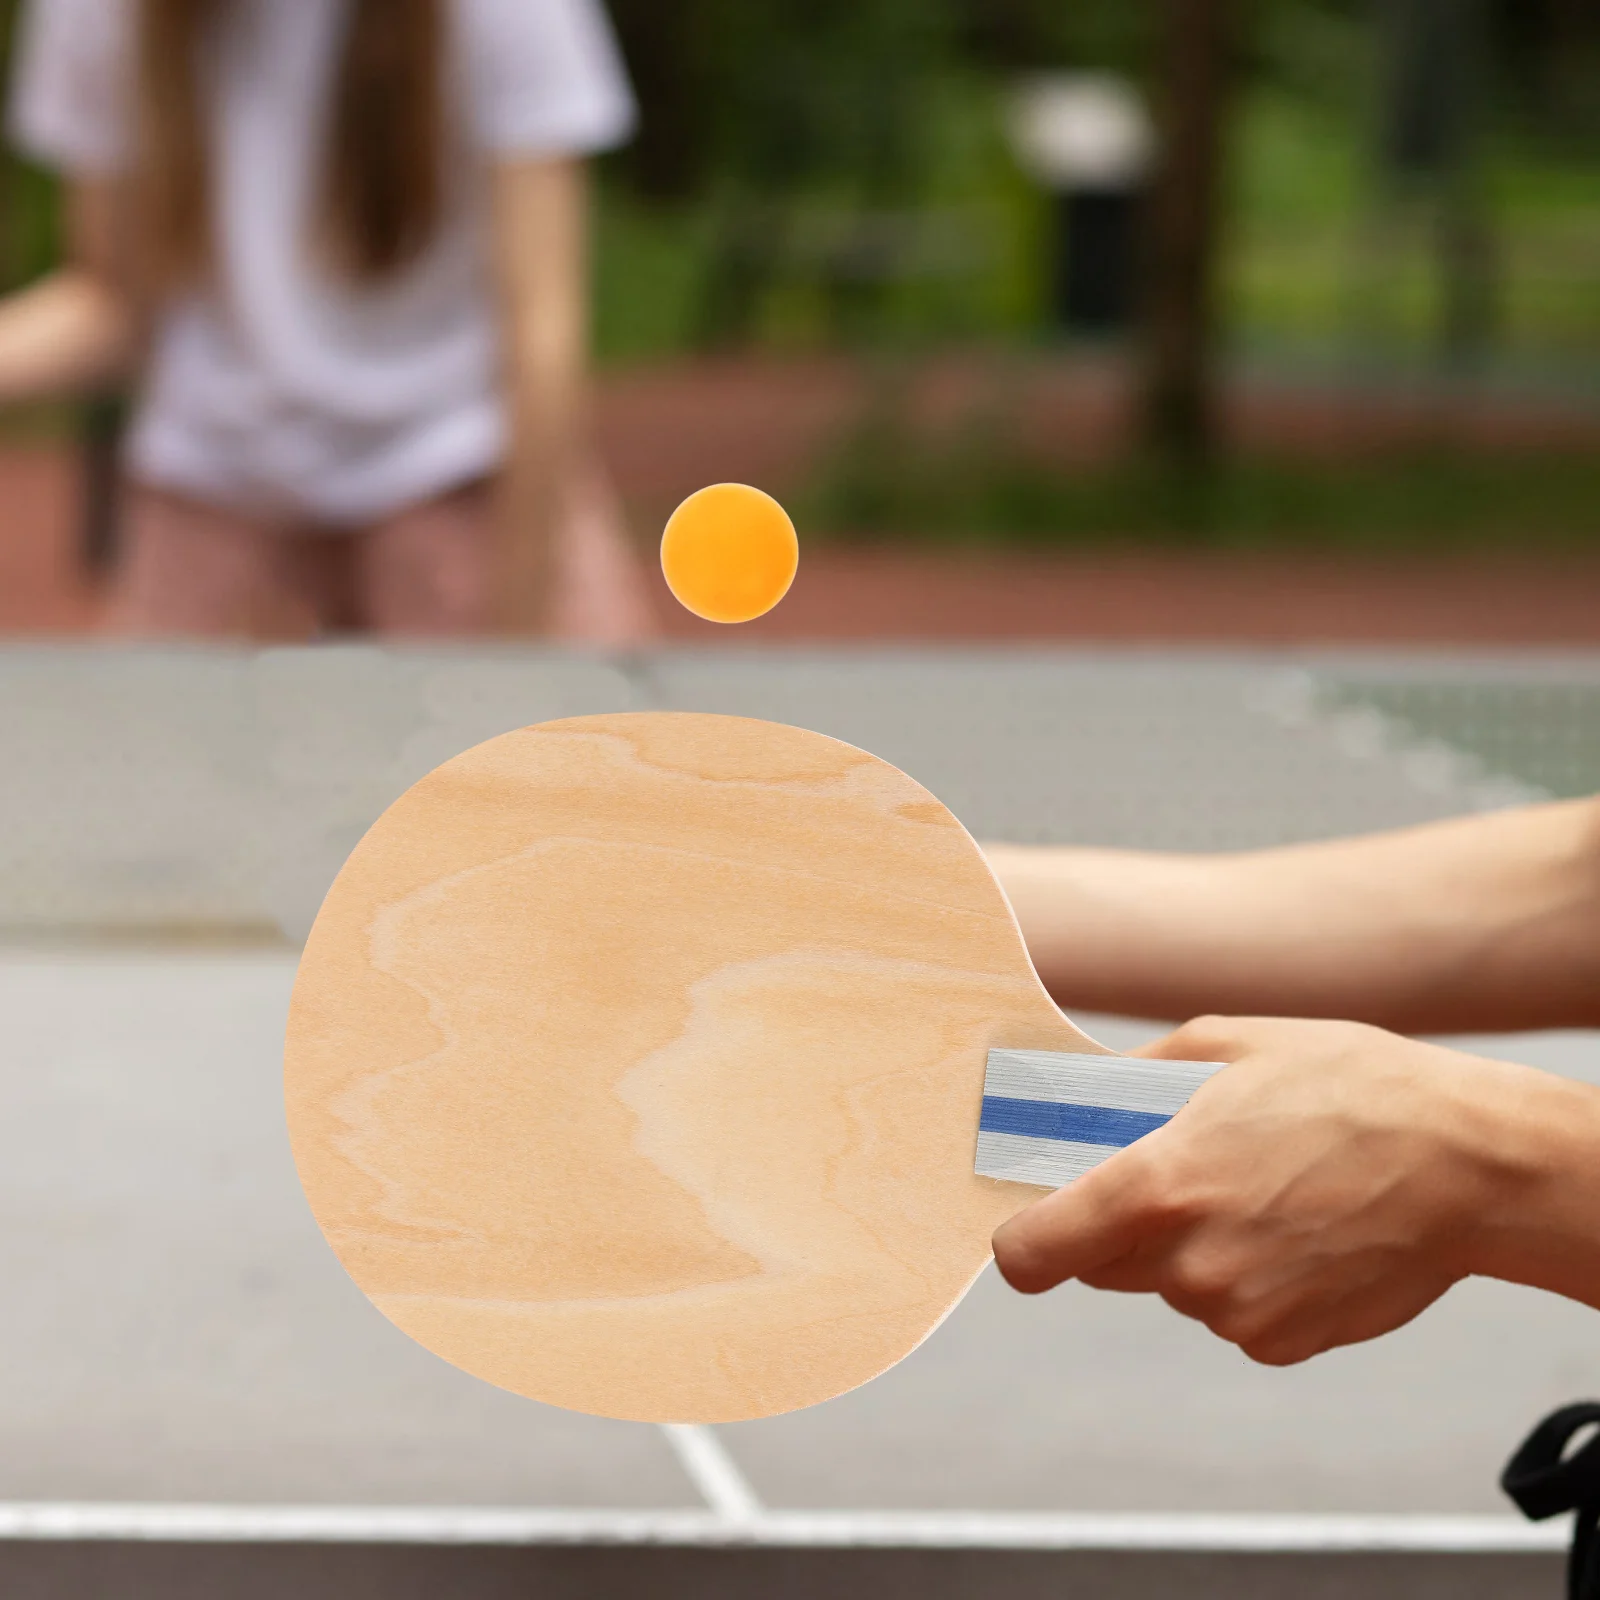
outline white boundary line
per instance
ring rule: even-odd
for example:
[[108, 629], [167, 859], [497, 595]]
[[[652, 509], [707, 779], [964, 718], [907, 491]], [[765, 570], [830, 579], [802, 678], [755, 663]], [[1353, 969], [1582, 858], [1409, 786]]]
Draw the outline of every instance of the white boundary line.
[[1566, 1521], [1535, 1526], [1508, 1516], [1439, 1515], [839, 1512], [759, 1511], [739, 1518], [705, 1511], [659, 1511], [70, 1503], [0, 1503], [0, 1540], [533, 1546], [574, 1544], [1111, 1551], [1115, 1552], [1513, 1554], [1558, 1552], [1566, 1547]]
[[711, 1511], [724, 1519], [743, 1523], [760, 1517], [763, 1509], [758, 1496], [730, 1453], [711, 1427], [697, 1424], [662, 1424], [661, 1429], [678, 1460]]

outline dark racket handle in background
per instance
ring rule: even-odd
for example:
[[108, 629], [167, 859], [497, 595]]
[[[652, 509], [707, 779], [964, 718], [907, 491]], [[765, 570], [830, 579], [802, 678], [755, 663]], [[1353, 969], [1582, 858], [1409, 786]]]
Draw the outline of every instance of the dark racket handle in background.
[[84, 567], [93, 575], [105, 574], [115, 562], [119, 543], [120, 483], [120, 451], [128, 409], [126, 398], [118, 392], [93, 396], [82, 408], [79, 426], [79, 548]]

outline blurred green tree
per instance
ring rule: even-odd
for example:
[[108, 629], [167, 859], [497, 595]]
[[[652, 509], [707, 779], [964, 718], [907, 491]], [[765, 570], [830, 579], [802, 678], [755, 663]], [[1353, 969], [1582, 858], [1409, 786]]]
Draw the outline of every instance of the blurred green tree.
[[1136, 69], [1147, 33], [1143, 8], [1097, 0], [1064, 7], [1058, 0], [612, 0], [611, 9], [643, 107], [641, 134], [619, 163], [643, 195], [672, 200], [690, 199], [730, 179], [785, 186], [822, 177], [881, 184], [913, 169], [919, 104], [929, 79], [974, 66], [1010, 71], [1089, 64]]
[[[1022, 334], [1042, 325], [1047, 209], [1008, 162], [997, 113], [1006, 83], [1020, 73], [1061, 68], [1117, 71], [1135, 79], [1176, 117], [1180, 68], [1192, 89], [1209, 54], [1170, 48], [1176, 19], [1224, 0], [607, 0], [642, 100], [642, 130], [632, 146], [609, 160], [601, 265], [618, 355], [777, 335], [799, 341]], [[1218, 335], [1208, 285], [1223, 277], [1230, 317], [1292, 340], [1340, 337], [1339, 229], [1352, 230], [1361, 206], [1353, 180], [1329, 188], [1303, 157], [1308, 149], [1353, 172], [1382, 149], [1381, 23], [1402, 0], [1227, 0], [1234, 14], [1211, 111], [1171, 140], [1173, 184], [1155, 208], [1146, 349], [1165, 349], [1165, 375], [1146, 382], [1152, 425], [1203, 438], [1205, 407], [1192, 354]], [[1460, 261], [1497, 260], [1495, 340], [1533, 336], [1551, 348], [1589, 338], [1588, 211], [1581, 196], [1600, 137], [1600, 0], [1472, 0], [1486, 11], [1488, 70], [1478, 108], [1486, 188], [1457, 187], [1476, 203], [1502, 205], [1504, 155], [1546, 164], [1519, 189], [1529, 208], [1494, 241], [1504, 260], [1479, 247], [1483, 230], [1457, 229]], [[24, 281], [51, 265], [57, 246], [56, 183], [8, 152], [0, 157], [0, 288]], [[1429, 292], [1395, 246], [1377, 262], [1390, 315], [1382, 348], [1426, 342]], [[1273, 180], [1254, 189], [1244, 289], [1232, 224], [1228, 127], [1242, 111], [1246, 165]], [[1432, 319], [1482, 339], [1482, 273], [1459, 272], [1458, 310]], [[0, 72], [7, 72], [19, 0], [0, 0]], [[1317, 261], [1302, 221], [1315, 211]], [[1173, 197], [1186, 187], [1192, 200], [1184, 220]]]
[[[641, 100], [642, 133], [617, 164], [645, 199], [695, 202], [709, 210], [711, 254], [700, 332], [708, 342], [735, 342], [748, 335], [758, 299], [785, 257], [796, 250], [797, 204], [822, 199], [845, 212], [882, 211], [915, 200], [924, 189], [942, 87], [964, 65], [956, 0], [614, 0], [613, 13]], [[822, 251], [821, 274], [835, 305], [875, 294], [871, 241], [845, 239]]]
[[[57, 256], [57, 186], [52, 177], [19, 158], [8, 146], [0, 147], [0, 291], [14, 288], [49, 269]], [[0, 87], [11, 81], [16, 21], [23, 0], [0, 0]]]

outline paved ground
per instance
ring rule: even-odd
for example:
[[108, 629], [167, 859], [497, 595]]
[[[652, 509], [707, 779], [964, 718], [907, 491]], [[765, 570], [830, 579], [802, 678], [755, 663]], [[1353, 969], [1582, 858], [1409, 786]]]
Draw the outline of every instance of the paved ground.
[[[298, 1195], [280, 1126], [278, 1055], [293, 949], [177, 950], [172, 940], [246, 926], [291, 935], [349, 836], [418, 770], [485, 733], [539, 716], [632, 704], [749, 712], [801, 722], [863, 743], [922, 777], [982, 834], [1215, 848], [1420, 819], [1586, 778], [1549, 755], [1562, 741], [1505, 739], [1507, 725], [1589, 716], [1600, 681], [1592, 658], [1499, 663], [1096, 655], [667, 655], [620, 663], [543, 658], [122, 656], [23, 651], [1, 657], [0, 915], [14, 930], [0, 961], [8, 1044], [0, 1063], [0, 1372], [0, 1499], [688, 1506], [696, 1497], [658, 1430], [576, 1417], [499, 1394], [417, 1350], [365, 1304], [327, 1253]], [[1600, 1387], [1600, 1344], [1592, 1312], [1496, 1284], [1466, 1285], [1397, 1337], [1286, 1372], [1259, 1370], [1157, 1304], [1072, 1290], [1029, 1302], [989, 1277], [921, 1351], [868, 1388], [804, 1414], [718, 1430], [762, 1498], [775, 1507], [1495, 1511], [1499, 1461], [1540, 1409]], [[1600, 1037], [1550, 1034], [1487, 1044], [1517, 1058], [1600, 1080]], [[165, 939], [161, 948], [84, 945], [86, 933], [117, 929]], [[1109, 1045], [1128, 1044], [1148, 1031], [1135, 1023], [1082, 1018]]]
[[[1347, 644], [1464, 648], [1594, 646], [1600, 643], [1600, 556], [1500, 555], [1420, 558], [1138, 551], [1068, 555], [939, 551], [916, 546], [809, 549], [792, 592], [776, 611], [739, 631], [751, 642], [872, 641], [1131, 643], [1171, 648], [1194, 645], [1306, 647]], [[715, 625], [701, 622], [663, 600], [657, 609], [669, 637], [705, 645], [719, 643]]]

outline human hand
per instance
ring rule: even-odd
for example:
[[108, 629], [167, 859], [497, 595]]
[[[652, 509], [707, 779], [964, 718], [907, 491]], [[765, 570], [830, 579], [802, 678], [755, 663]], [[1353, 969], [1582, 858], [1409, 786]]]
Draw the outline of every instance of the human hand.
[[554, 635], [562, 641], [610, 649], [639, 648], [651, 642], [659, 632], [649, 596], [645, 565], [633, 545], [620, 499], [603, 471], [591, 465], [573, 473], [565, 489], [556, 537]]
[[[1482, 1269], [1534, 1283], [1539, 1275], [1497, 1268], [1509, 1248], [1506, 1220], [1537, 1210], [1535, 1191], [1550, 1181], [1550, 1130], [1579, 1109], [1596, 1131], [1594, 1091], [1530, 1069], [1477, 1058], [1354, 1023], [1205, 1016], [1137, 1054], [1228, 1063], [1169, 1123], [1009, 1221], [994, 1235], [996, 1261], [1011, 1286], [1035, 1294], [1072, 1277], [1100, 1289], [1154, 1293], [1267, 1365], [1291, 1365], [1329, 1348], [1377, 1337], [1411, 1320], [1463, 1276]], [[1588, 1162], [1600, 1163], [1600, 1149], [1586, 1145]], [[1524, 1253], [1550, 1241], [1524, 1240]]]

